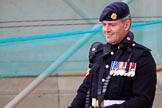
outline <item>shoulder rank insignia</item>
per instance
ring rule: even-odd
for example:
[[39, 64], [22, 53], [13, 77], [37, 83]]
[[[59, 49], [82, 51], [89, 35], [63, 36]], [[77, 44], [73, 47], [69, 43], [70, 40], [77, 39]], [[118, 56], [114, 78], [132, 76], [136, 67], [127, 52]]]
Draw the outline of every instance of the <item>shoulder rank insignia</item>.
[[[110, 73], [109, 74], [113, 76], [120, 76], [118, 75], [122, 76], [133, 77], [135, 76], [136, 67], [136, 63], [132, 62], [128, 63], [126, 62], [112, 61], [110, 69]], [[128, 69], [128, 73], [126, 70], [127, 65], [129, 67]]]

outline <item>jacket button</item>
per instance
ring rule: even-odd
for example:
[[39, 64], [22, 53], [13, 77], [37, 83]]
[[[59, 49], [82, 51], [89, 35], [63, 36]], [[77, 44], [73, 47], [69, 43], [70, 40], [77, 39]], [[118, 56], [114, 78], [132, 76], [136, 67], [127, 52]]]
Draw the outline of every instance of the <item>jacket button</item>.
[[105, 82], [105, 80], [106, 79], [102, 78], [102, 82]]
[[105, 68], [109, 68], [109, 65], [105, 65]]
[[130, 37], [127, 37], [127, 40], [130, 41], [131, 40]]
[[114, 55], [114, 52], [111, 52], [111, 55]]
[[135, 46], [135, 43], [133, 43], [132, 46]]
[[97, 48], [92, 48], [92, 51], [95, 51], [96, 49]]

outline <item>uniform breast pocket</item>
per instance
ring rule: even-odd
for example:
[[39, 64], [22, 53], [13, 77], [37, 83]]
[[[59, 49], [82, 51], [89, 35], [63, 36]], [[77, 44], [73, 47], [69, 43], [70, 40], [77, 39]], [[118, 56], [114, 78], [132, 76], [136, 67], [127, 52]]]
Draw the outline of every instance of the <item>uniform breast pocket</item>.
[[122, 85], [121, 92], [121, 96], [123, 96], [127, 97], [128, 95], [128, 97], [132, 95], [133, 85], [133, 81], [134, 77], [125, 77], [122, 83], [124, 83]]
[[110, 94], [110, 95], [114, 94], [114, 96], [116, 96], [120, 95], [120, 94], [122, 90], [124, 79], [124, 77], [122, 76], [112, 76], [110, 82], [109, 86], [108, 87], [108, 94]]
[[112, 76], [111, 79], [109, 86], [108, 85], [107, 96], [111, 99], [118, 99], [123, 96], [126, 97], [131, 95], [132, 93], [132, 83], [133, 79], [132, 77], [120, 76]]

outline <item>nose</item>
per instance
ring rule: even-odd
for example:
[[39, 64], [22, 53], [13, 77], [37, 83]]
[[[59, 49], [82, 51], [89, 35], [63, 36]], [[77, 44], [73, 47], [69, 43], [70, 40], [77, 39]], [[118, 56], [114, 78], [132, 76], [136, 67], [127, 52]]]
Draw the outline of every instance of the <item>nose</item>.
[[110, 32], [111, 30], [109, 25], [105, 25], [104, 27], [103, 25], [103, 31], [106, 32]]

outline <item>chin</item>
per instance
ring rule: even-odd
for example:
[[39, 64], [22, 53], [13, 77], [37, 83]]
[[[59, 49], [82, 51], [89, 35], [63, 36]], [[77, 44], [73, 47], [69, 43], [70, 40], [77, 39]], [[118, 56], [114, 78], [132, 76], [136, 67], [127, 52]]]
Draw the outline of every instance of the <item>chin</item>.
[[113, 41], [112, 41], [108, 38], [106, 39], [107, 43], [113, 43]]
[[111, 44], [113, 42], [107, 41], [107, 43]]

